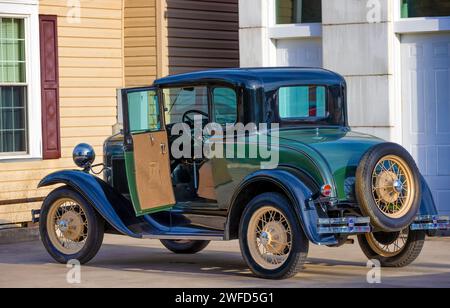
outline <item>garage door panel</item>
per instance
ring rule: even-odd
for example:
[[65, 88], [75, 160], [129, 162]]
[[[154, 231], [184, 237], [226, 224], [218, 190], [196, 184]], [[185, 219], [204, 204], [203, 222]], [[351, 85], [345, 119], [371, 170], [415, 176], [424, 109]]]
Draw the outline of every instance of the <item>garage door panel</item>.
[[402, 37], [402, 76], [403, 138], [405, 146], [411, 153], [417, 162], [418, 166], [428, 182], [440, 212], [450, 213], [450, 82], [450, 34], [429, 34], [407, 35]]
[[[409, 121], [410, 133], [416, 135], [425, 133], [426, 120], [425, 105], [425, 91], [424, 87], [425, 73], [424, 71], [417, 71], [411, 70], [408, 75], [409, 79], [409, 89], [410, 89], [408, 97], [410, 102], [410, 109], [408, 113], [409, 115]], [[418, 136], [415, 137], [419, 140]]]
[[450, 215], [450, 207], [449, 203], [450, 197], [450, 192], [445, 190], [443, 191], [435, 191], [434, 194], [436, 197], [437, 195], [436, 202], [438, 205], [438, 211], [443, 214], [446, 215]]
[[438, 160], [437, 158], [438, 170], [438, 175], [442, 176], [446, 176], [450, 175], [450, 145], [446, 146], [437, 146]]
[[[410, 145], [407, 149], [413, 156], [415, 158], [419, 157], [424, 158], [428, 157], [428, 149], [426, 146], [414, 145]], [[416, 159], [416, 163], [418, 167], [424, 175], [429, 173], [428, 169], [433, 169], [431, 168], [433, 167], [428, 164], [427, 163], [428, 159], [423, 159], [419, 160]]]
[[435, 78], [437, 97], [437, 101], [440, 102], [437, 106], [437, 126], [436, 130], [437, 134], [449, 134], [450, 132], [449, 118], [450, 112], [450, 86], [449, 69], [442, 69], [436, 71]]

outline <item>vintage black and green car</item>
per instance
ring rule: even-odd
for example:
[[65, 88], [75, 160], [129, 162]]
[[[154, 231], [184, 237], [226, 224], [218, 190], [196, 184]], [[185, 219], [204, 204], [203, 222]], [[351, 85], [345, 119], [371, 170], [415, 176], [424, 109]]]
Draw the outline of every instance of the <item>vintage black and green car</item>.
[[[280, 68], [215, 70], [178, 75], [159, 79], [149, 88], [123, 89], [121, 103], [123, 130], [105, 141], [102, 165], [93, 165], [95, 155], [90, 145], [80, 144], [74, 151], [74, 161], [82, 170], [61, 171], [49, 175], [40, 182], [39, 187], [60, 184], [45, 200], [39, 214], [41, 237], [46, 248], [55, 260], [63, 263], [75, 258], [82, 263], [90, 261], [99, 250], [105, 232], [140, 238], [158, 239], [170, 250], [176, 253], [195, 253], [204, 249], [211, 240], [239, 240], [244, 259], [258, 277], [277, 279], [290, 277], [298, 272], [307, 258], [309, 243], [335, 247], [351, 242], [350, 236], [357, 235], [360, 246], [369, 259], [378, 259], [383, 266], [398, 267], [406, 266], [416, 259], [421, 251], [426, 235], [434, 235], [436, 230], [449, 228], [448, 218], [439, 216], [429, 189], [410, 154], [400, 146], [368, 135], [352, 132], [348, 125], [346, 106], [346, 82], [339, 74], [320, 69]], [[104, 180], [92, 174], [102, 168]]]

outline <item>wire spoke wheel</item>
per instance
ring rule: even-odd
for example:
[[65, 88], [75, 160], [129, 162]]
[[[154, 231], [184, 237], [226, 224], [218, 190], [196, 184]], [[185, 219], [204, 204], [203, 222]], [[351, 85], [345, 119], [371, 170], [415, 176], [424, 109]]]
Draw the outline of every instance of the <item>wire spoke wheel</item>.
[[400, 218], [409, 212], [412, 207], [414, 200], [415, 188], [414, 178], [411, 169], [405, 161], [399, 157], [394, 155], [388, 155], [379, 160], [374, 169], [372, 175], [372, 194], [375, 202], [379, 210], [386, 216], [390, 218]]
[[275, 208], [270, 206], [266, 206], [261, 208], [253, 214], [250, 220], [247, 236], [250, 253], [255, 261], [263, 268], [271, 270], [280, 268], [287, 261], [292, 249], [292, 233], [290, 224], [282, 212]]
[[81, 206], [76, 201], [68, 198], [58, 200], [51, 205], [47, 221], [48, 236], [53, 245], [62, 253], [69, 255], [73, 255], [78, 253], [82, 250], [86, 243], [88, 236], [89, 221], [85, 212]]
[[368, 243], [374, 252], [380, 256], [389, 258], [390, 257], [394, 257], [400, 254], [405, 248], [408, 240], [410, 230], [406, 229], [400, 232], [388, 233], [379, 232], [377, 233], [370, 233], [365, 235]]

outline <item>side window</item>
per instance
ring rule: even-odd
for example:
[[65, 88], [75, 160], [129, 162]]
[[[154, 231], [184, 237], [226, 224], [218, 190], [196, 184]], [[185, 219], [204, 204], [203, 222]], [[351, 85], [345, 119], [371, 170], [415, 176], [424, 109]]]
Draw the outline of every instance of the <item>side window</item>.
[[128, 93], [128, 111], [130, 131], [133, 133], [139, 132], [152, 131], [156, 131], [161, 129], [160, 111], [158, 97], [155, 91], [139, 91]]
[[208, 114], [208, 94], [206, 87], [187, 87], [185, 88], [171, 88], [163, 90], [166, 111], [165, 112], [165, 119], [167, 124], [182, 123], [182, 118], [184, 113], [191, 110], [196, 110]]
[[450, 4], [449, 0], [402, 0], [402, 6], [401, 10], [402, 18], [428, 17], [441, 17], [450, 16]]
[[283, 87], [279, 89], [279, 114], [282, 119], [296, 119], [319, 118], [323, 118], [328, 117], [328, 113], [326, 101], [326, 88], [322, 86], [296, 86], [294, 87]]
[[0, 120], [0, 154], [21, 153], [27, 153], [28, 149], [27, 130], [27, 112], [28, 106], [27, 90], [28, 86], [26, 72], [25, 35], [24, 19], [0, 18]]
[[237, 108], [238, 110], [237, 101], [237, 96], [235, 90], [228, 88], [214, 88], [212, 92], [212, 96], [213, 102], [212, 102], [214, 113], [214, 120], [215, 122], [223, 125], [228, 124], [232, 124], [236, 123], [237, 119]]
[[276, 0], [276, 24], [286, 24], [309, 23], [322, 23], [322, 1], [314, 0]]

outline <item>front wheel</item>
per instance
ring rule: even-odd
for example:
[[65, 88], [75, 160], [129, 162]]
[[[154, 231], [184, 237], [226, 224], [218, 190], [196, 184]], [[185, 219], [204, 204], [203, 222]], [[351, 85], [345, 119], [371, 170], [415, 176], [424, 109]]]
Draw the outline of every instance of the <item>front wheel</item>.
[[177, 254], [194, 254], [199, 252], [206, 248], [210, 242], [211, 241], [191, 240], [161, 240], [161, 243], [169, 250]]
[[399, 232], [392, 232], [388, 233], [384, 232], [371, 233], [358, 235], [359, 244], [364, 254], [370, 259], [378, 260], [383, 267], [404, 267], [415, 261], [420, 254], [424, 245], [426, 234], [422, 231], [411, 231], [409, 228]]
[[301, 270], [306, 259], [309, 247], [309, 242], [288, 200], [283, 196], [277, 193], [265, 193], [256, 197], [249, 203], [244, 211], [240, 224], [239, 236], [241, 251], [246, 262], [254, 274], [261, 278], [272, 279], [285, 279], [293, 276]]
[[71, 260], [77, 260], [82, 264], [89, 262], [97, 253], [102, 245], [104, 233], [104, 221], [90, 204], [77, 192], [67, 187], [61, 187], [50, 193], [45, 200], [41, 209], [40, 230], [41, 239], [46, 249], [53, 258], [58, 262], [64, 264]]

